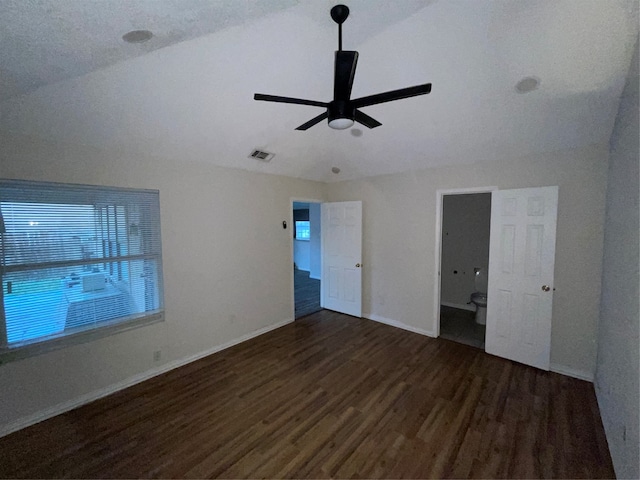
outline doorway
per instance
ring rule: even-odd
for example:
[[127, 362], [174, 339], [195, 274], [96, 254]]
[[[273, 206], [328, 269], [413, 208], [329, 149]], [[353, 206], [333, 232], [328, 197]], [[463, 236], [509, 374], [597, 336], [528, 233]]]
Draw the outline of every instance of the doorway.
[[298, 319], [316, 312], [322, 309], [321, 302], [321, 270], [322, 266], [321, 245], [321, 204], [317, 202], [311, 202], [293, 201], [292, 210], [293, 259], [294, 279], [294, 318]]
[[486, 318], [486, 301], [489, 259], [489, 244], [491, 220], [491, 194], [489, 189], [482, 191], [454, 191], [440, 195], [439, 270], [439, 285], [437, 302], [439, 335], [443, 338], [485, 350]]

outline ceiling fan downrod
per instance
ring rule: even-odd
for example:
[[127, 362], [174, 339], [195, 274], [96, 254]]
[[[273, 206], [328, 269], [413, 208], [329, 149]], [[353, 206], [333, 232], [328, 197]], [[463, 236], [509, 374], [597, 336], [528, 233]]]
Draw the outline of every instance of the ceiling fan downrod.
[[335, 6], [331, 9], [330, 14], [333, 20], [338, 24], [339, 28], [338, 34], [339, 40], [338, 51], [342, 51], [342, 23], [348, 18], [349, 14], [349, 8], [345, 5], [340, 4]]

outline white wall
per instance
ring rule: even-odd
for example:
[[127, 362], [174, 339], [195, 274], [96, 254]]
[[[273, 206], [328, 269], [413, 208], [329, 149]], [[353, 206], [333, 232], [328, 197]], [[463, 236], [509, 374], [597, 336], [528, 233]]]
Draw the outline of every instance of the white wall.
[[[55, 145], [28, 137], [0, 136], [0, 177], [160, 189], [165, 287], [166, 321], [99, 340], [0, 366], [0, 430], [37, 416], [41, 412], [143, 376], [156, 369], [223, 345], [257, 331], [292, 320], [291, 231], [282, 229], [281, 221], [290, 218], [291, 198], [326, 198], [332, 201], [363, 200], [363, 310], [368, 317], [391, 321], [423, 333], [433, 332], [435, 249], [436, 189], [497, 185], [501, 189], [555, 184], [560, 186], [551, 364], [570, 373], [591, 376], [595, 368], [608, 145], [458, 167], [447, 167], [327, 185], [287, 178], [216, 167], [201, 163], [183, 163], [160, 158], [101, 151], [79, 145]], [[153, 363], [153, 350], [162, 350], [162, 362]], [[247, 233], [247, 220], [255, 227]]]
[[306, 240], [302, 240], [294, 239], [294, 261], [296, 265], [299, 270], [308, 271], [310, 270], [310, 241]]
[[601, 304], [596, 375], [595, 382], [598, 401], [617, 478], [640, 478], [639, 379], [640, 318], [639, 295], [639, 174], [640, 127], [638, 115], [639, 109], [639, 91], [638, 44], [627, 79], [610, 144], [610, 162], [607, 194]]
[[466, 305], [470, 300], [470, 295], [476, 291], [474, 269], [478, 267], [488, 271], [489, 247], [489, 237], [491, 214], [491, 193], [477, 194], [443, 195], [441, 274], [441, 303], [475, 311], [475, 305]]
[[[282, 221], [290, 219], [291, 197], [324, 198], [325, 185], [283, 177], [141, 155], [130, 156], [116, 151], [102, 151], [79, 145], [56, 145], [35, 139], [0, 134], [0, 177], [156, 189], [160, 189], [166, 320], [162, 322], [121, 333], [89, 343], [78, 345], [0, 366], [0, 433], [66, 405], [145, 376], [155, 369], [195, 356], [279, 324], [293, 320], [290, 229], [282, 229]], [[161, 350], [162, 361], [153, 363], [154, 350]]]
[[592, 379], [595, 368], [597, 323], [598, 319], [608, 145], [517, 158], [505, 158], [471, 165], [436, 168], [410, 173], [382, 176], [328, 185], [328, 201], [363, 200], [363, 313], [371, 318], [403, 325], [413, 330], [434, 334], [434, 297], [436, 190], [492, 186], [504, 189], [551, 185], [559, 185], [559, 197], [557, 239], [551, 355], [552, 368]]
[[321, 279], [321, 204], [317, 203], [310, 203], [309, 207], [310, 229], [310, 240], [309, 244], [310, 254], [310, 278], [317, 279]]

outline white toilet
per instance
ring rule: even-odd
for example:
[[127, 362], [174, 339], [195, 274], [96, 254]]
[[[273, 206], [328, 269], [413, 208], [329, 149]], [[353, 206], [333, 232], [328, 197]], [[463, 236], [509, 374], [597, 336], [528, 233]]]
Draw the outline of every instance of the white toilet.
[[476, 292], [472, 293], [471, 296], [470, 301], [476, 305], [475, 323], [482, 325], [486, 325], [487, 290], [488, 286], [488, 278], [486, 269], [480, 268], [474, 268], [474, 280]]

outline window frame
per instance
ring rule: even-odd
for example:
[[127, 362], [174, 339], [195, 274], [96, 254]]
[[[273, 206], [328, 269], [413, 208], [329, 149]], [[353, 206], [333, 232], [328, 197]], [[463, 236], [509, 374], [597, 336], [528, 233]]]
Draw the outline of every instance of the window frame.
[[[155, 210], [149, 218], [157, 244], [157, 253], [145, 253], [114, 257], [104, 256], [90, 259], [64, 260], [32, 264], [5, 265], [0, 257], [0, 331], [0, 365], [12, 361], [29, 357], [79, 344], [93, 341], [144, 326], [164, 321], [164, 291], [159, 190], [51, 182], [6, 179], [0, 178], [0, 202], [19, 202], [25, 200], [14, 200], [4, 194], [2, 189], [27, 189], [33, 192], [39, 188], [43, 191], [48, 190], [67, 190], [58, 198], [52, 198], [52, 204], [62, 204], [62, 195], [80, 196], [84, 202], [78, 204], [92, 204], [96, 209], [96, 203], [90, 203], [92, 189], [99, 198], [113, 199], [114, 203], [109, 205], [117, 205], [118, 195], [147, 194], [155, 196], [152, 206]], [[14, 345], [8, 345], [4, 301], [5, 293], [3, 276], [12, 272], [35, 270], [55, 265], [64, 266], [80, 266], [98, 263], [112, 263], [120, 261], [131, 261], [150, 259], [155, 261], [156, 274], [155, 291], [158, 297], [159, 308], [87, 324], [67, 333], [63, 330], [56, 334], [51, 334], [40, 340], [36, 338], [19, 342]], [[0, 227], [5, 227], [0, 220]], [[29, 194], [24, 194], [27, 199]]]
[[[311, 234], [310, 225], [310, 221], [308, 220], [294, 220], [294, 225], [295, 239], [301, 241], [310, 241], [310, 232]], [[308, 224], [309, 226], [309, 237], [303, 238], [299, 237], [298, 234], [298, 225], [296, 225], [300, 222], [304, 222]]]

